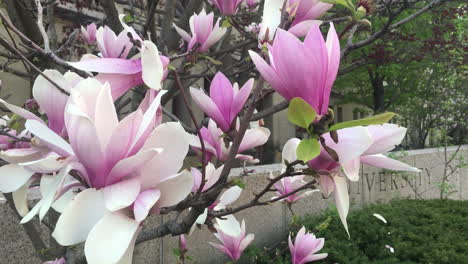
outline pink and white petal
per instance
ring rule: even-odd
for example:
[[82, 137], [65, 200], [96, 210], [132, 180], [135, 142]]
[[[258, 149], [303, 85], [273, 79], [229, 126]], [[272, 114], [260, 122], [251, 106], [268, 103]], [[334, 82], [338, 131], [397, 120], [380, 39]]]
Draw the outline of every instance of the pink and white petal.
[[301, 140], [297, 138], [292, 138], [288, 140], [283, 147], [282, 154], [282, 162], [288, 161], [286, 162], [290, 163], [293, 162], [297, 160], [297, 156], [296, 151], [299, 144]]
[[25, 124], [25, 128], [32, 133], [36, 137], [40, 139], [40, 143], [43, 144], [60, 155], [65, 157], [70, 155], [74, 155], [74, 152], [71, 146], [61, 137], [42, 123], [35, 120], [27, 120]]
[[192, 37], [184, 30], [177, 26], [178, 25], [173, 24], [173, 26], [177, 33], [181, 36], [184, 41], [189, 42], [190, 42], [190, 41]]
[[[52, 205], [57, 194], [63, 186], [66, 176], [68, 175], [72, 168], [71, 166], [66, 166], [56, 175], [44, 175], [41, 177], [41, 193], [43, 197], [41, 201], [43, 202], [41, 207], [39, 211], [39, 217], [41, 221]], [[43, 182], [43, 179], [46, 179], [50, 177], [51, 178]], [[43, 188], [42, 185], [46, 185]]]
[[220, 197], [219, 200], [219, 204], [226, 205], [228, 205], [236, 201], [240, 196], [242, 192], [242, 188], [241, 188], [237, 186], [233, 186], [225, 191]]
[[[250, 164], [255, 164], [260, 162], [260, 160], [253, 157], [254, 156], [249, 155], [237, 154], [236, 157], [236, 159], [244, 161]], [[220, 158], [218, 158], [221, 160], [224, 160]], [[226, 155], [227, 157], [227, 154]]]
[[157, 207], [161, 208], [162, 207], [172, 206], [177, 204], [186, 198], [190, 193], [193, 185], [193, 181], [192, 176], [190, 172], [185, 170], [180, 173], [158, 184], [156, 188], [160, 190], [161, 196], [157, 203]]
[[239, 147], [238, 153], [240, 153], [246, 150], [260, 146], [266, 143], [271, 133], [268, 128], [260, 127], [259, 128], [253, 129], [248, 129], [245, 134]]
[[7, 109], [16, 114], [22, 117], [27, 120], [35, 120], [39, 122], [44, 123], [44, 121], [29, 111], [15, 105], [7, 103], [7, 102], [2, 99], [0, 99], [0, 103], [4, 105]]
[[154, 124], [155, 117], [160, 104], [162, 96], [168, 91], [160, 91], [155, 98], [146, 111], [143, 116], [139, 127], [134, 138], [134, 140], [130, 148], [129, 154], [131, 155], [141, 148], [147, 139], [147, 138], [153, 129], [152, 124]]
[[29, 162], [34, 161], [38, 159], [41, 159], [44, 155], [40, 149], [41, 148], [34, 147], [32, 148], [11, 149], [4, 151], [0, 151], [0, 158], [10, 163], [18, 163]]
[[231, 106], [231, 110], [230, 115], [232, 121], [243, 108], [250, 94], [253, 87], [254, 82], [254, 78], [250, 79], [246, 82], [235, 96], [233, 102]]
[[125, 159], [119, 161], [112, 169], [107, 178], [106, 185], [113, 184], [117, 182], [123, 178], [123, 177], [127, 176], [131, 177], [133, 173], [156, 156], [161, 153], [162, 153], [163, 149], [159, 148], [151, 149], [141, 151], [135, 155]]
[[121, 181], [111, 185], [107, 186], [102, 189], [102, 193], [104, 198], [104, 202], [107, 210], [113, 212], [127, 207], [134, 203], [140, 193], [141, 188], [140, 183], [137, 179], [130, 179]]
[[200, 49], [203, 52], [207, 51], [207, 50], [217, 42], [223, 37], [227, 30], [227, 28], [221, 27], [218, 26], [219, 20], [218, 18], [218, 21], [215, 26], [215, 27], [209, 36], [206, 40], [202, 45]]
[[27, 196], [29, 187], [31, 183], [31, 180], [28, 180], [26, 183], [17, 190], [13, 192], [12, 191], [12, 196], [15, 207], [18, 213], [21, 217], [24, 217], [29, 211]]
[[[285, 0], [266, 0], [264, 4], [260, 33], [259, 34], [259, 40], [261, 41], [265, 39], [268, 41], [273, 40], [277, 27], [280, 25], [283, 5]], [[268, 36], [265, 36], [267, 31], [268, 31]]]
[[328, 198], [334, 190], [335, 189], [334, 184], [335, 186], [332, 176], [326, 175], [320, 175], [319, 180], [318, 178], [319, 184], [319, 188], [325, 198]]
[[105, 206], [104, 199], [102, 192], [95, 189], [86, 189], [78, 194], [75, 198], [65, 209], [58, 220], [54, 231], [52, 235], [58, 243], [64, 246], [68, 246], [80, 243], [85, 241], [89, 233], [99, 220], [105, 216], [108, 212]]
[[122, 257], [116, 264], [132, 264], [133, 258], [133, 254], [135, 246], [136, 240], [143, 227], [141, 226], [140, 226], [135, 233], [129, 246], [126, 251]]
[[86, 71], [103, 73], [134, 74], [142, 71], [142, 62], [139, 60], [132, 60], [116, 58], [97, 58], [95, 59], [90, 59], [82, 60], [78, 62], [67, 62], [72, 66], [80, 70]]
[[335, 190], [334, 195], [335, 201], [340, 218], [349, 237], [349, 235], [347, 220], [346, 220], [349, 210], [349, 197], [347, 184], [346, 179], [345, 177], [337, 176], [335, 178], [334, 176]]
[[33, 176], [34, 172], [16, 164], [8, 164], [0, 167], [0, 192], [4, 193], [8, 193], [13, 192], [19, 189]]
[[326, 78], [325, 88], [323, 98], [322, 108], [320, 111], [324, 113], [328, 111], [329, 100], [331, 89], [336, 78], [340, 62], [340, 42], [337, 34], [334, 27], [333, 23], [330, 23], [330, 28], [327, 34], [326, 44], [328, 57], [328, 68]]
[[349, 180], [353, 181], [357, 181], [359, 180], [360, 164], [360, 159], [359, 157], [348, 161], [342, 162], [340, 162], [341, 165], [345, 174]]
[[39, 213], [39, 209], [40, 210], [43, 203], [43, 202], [41, 199], [21, 220], [20, 223], [23, 224], [29, 222], [33, 217]]
[[139, 194], [133, 206], [133, 210], [135, 218], [136, 221], [141, 222], [147, 217], [150, 211], [159, 199], [161, 195], [160, 191], [156, 189], [149, 189]]
[[390, 151], [395, 148], [395, 146], [399, 145], [404, 138], [406, 134], [407, 129], [403, 127], [399, 126], [395, 124], [383, 124], [381, 125], [375, 125], [367, 126], [367, 130], [368, 129], [373, 141], [372, 145], [368, 148], [364, 154], [365, 155], [383, 154], [384, 153]]
[[[149, 137], [142, 148], [142, 150], [145, 150], [153, 148], [162, 148], [163, 152], [155, 157], [144, 166], [140, 168], [140, 173], [139, 178], [141, 181], [144, 189], [155, 187], [161, 181], [177, 173], [181, 168], [189, 149], [189, 135], [178, 122], [167, 122], [157, 127]], [[155, 175], [154, 171], [158, 171], [157, 175]]]
[[248, 51], [251, 58], [257, 69], [265, 80], [269, 83], [275, 87], [277, 87], [278, 81], [278, 77], [274, 70], [267, 64], [263, 58], [262, 58], [256, 53], [252, 51]]
[[94, 123], [99, 141], [101, 145], [101, 149], [105, 150], [110, 139], [119, 123], [116, 111], [111, 93], [110, 87], [108, 83], [107, 83], [102, 86], [99, 92], [96, 99], [96, 103], [93, 115], [94, 117]]
[[98, 74], [95, 79], [103, 83], [108, 82], [111, 88], [111, 92], [113, 100], [116, 100], [125, 93], [132, 88], [143, 83], [141, 72], [138, 72], [133, 74], [124, 74], [102, 73]]
[[20, 166], [23, 166], [28, 169], [38, 173], [51, 173], [56, 172], [60, 170], [70, 162], [70, 158], [63, 159], [61, 157], [54, 153], [50, 153], [49, 155], [44, 158], [33, 161], [26, 162], [22, 163], [19, 163]]
[[322, 21], [318, 20], [305, 20], [295, 25], [288, 29], [288, 32], [296, 36], [297, 37], [302, 37], [306, 36], [312, 25], [316, 24], [321, 25], [322, 23]]
[[192, 98], [199, 107], [204, 112], [216, 122], [216, 123], [224, 128], [230, 126], [225, 120], [219, 108], [218, 107], [210, 97], [202, 91], [198, 89], [190, 87], [190, 91]]
[[311, 262], [326, 258], [328, 255], [328, 253], [319, 253], [321, 254], [316, 254], [310, 255], [303, 259], [304, 262], [301, 263], [304, 263]]
[[153, 42], [149, 41], [144, 41], [142, 47], [141, 55], [142, 73], [142, 77], [145, 84], [149, 87], [155, 90], [160, 90], [164, 72], [163, 65], [157, 47]]
[[235, 217], [231, 214], [232, 215], [227, 215], [223, 217], [225, 219], [221, 219], [217, 218], [216, 220], [217, 224], [215, 224], [215, 228], [216, 227], [224, 233], [230, 236], [235, 237], [239, 236], [241, 233], [241, 228], [239, 223]]
[[[69, 96], [61, 91], [41, 75], [39, 75], [36, 79], [33, 86], [32, 91], [33, 96], [39, 105], [41, 110], [47, 115], [49, 128], [59, 134], [63, 133], [64, 127], [64, 110]], [[55, 70], [45, 70], [43, 73], [66, 91], [69, 92], [71, 88], [69, 84], [62, 74]]]
[[239, 251], [241, 252], [245, 250], [250, 243], [251, 245], [251, 242], [255, 239], [255, 235], [253, 234], [248, 234], [241, 242], [239, 246]]
[[420, 172], [421, 170], [417, 168], [411, 166], [407, 164], [400, 161], [389, 158], [381, 154], [380, 154], [375, 155], [362, 156], [361, 161], [362, 163], [370, 166], [392, 170], [405, 171], [416, 172]]
[[340, 163], [349, 161], [358, 157], [364, 153], [372, 144], [372, 138], [366, 127], [358, 126], [358, 127], [354, 127], [342, 129], [337, 131], [339, 139], [338, 143], [334, 142], [329, 133], [324, 134], [323, 137], [325, 139], [326, 145], [336, 151], [338, 155]]
[[136, 234], [139, 228], [140, 224], [126, 215], [121, 211], [118, 212], [108, 213], [94, 225], [87, 238], [84, 249], [86, 258], [89, 264], [116, 263], [123, 258], [128, 249], [132, 246], [135, 234]]
[[52, 208], [56, 211], [60, 213], [63, 213], [65, 209], [75, 198], [78, 194], [81, 187], [77, 186], [71, 188], [63, 194], [52, 204]]

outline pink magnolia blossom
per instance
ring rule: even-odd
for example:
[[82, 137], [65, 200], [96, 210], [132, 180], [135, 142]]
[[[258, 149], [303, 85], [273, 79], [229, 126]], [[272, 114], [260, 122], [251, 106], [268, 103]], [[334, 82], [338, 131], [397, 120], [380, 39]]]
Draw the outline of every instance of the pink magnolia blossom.
[[[258, 36], [260, 47], [264, 43], [270, 43], [274, 38], [276, 32], [282, 20], [282, 9], [284, 5], [285, 0], [265, 0], [260, 31]], [[322, 22], [318, 20], [308, 19], [292, 25], [287, 31], [298, 37], [305, 37], [313, 25], [320, 25]]]
[[237, 11], [237, 9], [239, 5], [243, 0], [209, 0], [210, 2], [218, 8], [223, 15], [228, 16], [234, 15]]
[[[29, 219], [37, 212], [49, 207], [57, 196], [64, 195], [72, 190], [65, 192], [61, 191], [70, 169], [76, 170], [86, 190], [80, 192], [68, 202], [64, 208], [53, 233], [54, 238], [62, 245], [73, 245], [85, 241], [85, 252], [88, 263], [115, 263], [121, 260], [131, 260], [135, 240], [141, 228], [140, 224], [151, 211], [161, 207], [175, 205], [188, 195], [193, 185], [192, 177], [188, 171], [179, 172], [189, 147], [189, 138], [179, 123], [166, 123], [155, 127], [154, 121], [162, 93], [161, 91], [144, 113], [140, 108], [119, 122], [117, 116], [108, 84], [103, 84], [94, 79], [89, 78], [82, 81], [73, 88], [65, 112], [65, 120], [70, 144], [38, 120], [27, 120], [26, 127], [38, 139], [61, 156], [77, 161], [81, 166], [68, 169], [53, 178], [54, 185], [41, 200], [25, 218]], [[109, 243], [102, 243], [104, 238]]]
[[349, 209], [349, 198], [346, 178], [338, 174], [341, 168], [348, 179], [356, 182], [359, 178], [360, 163], [366, 164], [371, 166], [393, 170], [419, 172], [419, 169], [415, 168], [404, 163], [384, 156], [383, 154], [393, 149], [396, 145], [400, 144], [406, 133], [406, 128], [393, 124], [383, 124], [364, 127], [360, 126], [342, 129], [337, 131], [339, 140], [336, 144], [328, 133], [324, 134], [325, 144], [336, 152], [338, 156], [339, 162], [332, 158], [322, 146], [321, 154], [307, 163], [309, 167], [318, 171], [319, 175], [319, 188], [325, 196], [329, 196], [333, 191], [338, 212], [347, 232], [348, 231], [346, 219]]
[[115, 33], [112, 29], [107, 26], [99, 28], [95, 34], [96, 42], [102, 58], [121, 58], [126, 59], [133, 45], [128, 36], [129, 31], [124, 30], [117, 35]]
[[291, 234], [289, 235], [288, 242], [292, 260], [292, 264], [303, 264], [326, 258], [328, 255], [327, 253], [315, 254], [323, 248], [324, 244], [324, 238], [317, 238], [311, 233], [306, 232], [305, 227], [302, 227], [297, 234], [293, 245], [291, 238]]
[[203, 91], [193, 88], [190, 89], [191, 94], [193, 99], [200, 108], [210, 117], [216, 122], [223, 132], [229, 132], [232, 128], [239, 112], [243, 109], [244, 105], [248, 98], [252, 89], [254, 80], [252, 79], [248, 80], [240, 90], [237, 83], [232, 84], [223, 73], [218, 72], [212, 81], [210, 88], [210, 96], [206, 95]]
[[191, 16], [189, 21], [191, 33], [191, 35], [184, 30], [178, 27], [174, 23], [174, 27], [183, 40], [187, 42], [188, 44], [187, 50], [189, 51], [193, 49], [196, 44], [198, 44], [198, 51], [203, 52], [207, 52], [211, 46], [212, 46], [221, 39], [226, 32], [227, 29], [219, 26], [220, 18], [213, 24], [214, 16], [213, 12], [206, 14], [204, 8], [199, 14], [195, 14]]
[[238, 260], [241, 256], [246, 247], [254, 240], [255, 236], [254, 234], [250, 234], [246, 236], [245, 225], [244, 219], [242, 222], [242, 225], [237, 221], [233, 215], [228, 215], [223, 217], [223, 220], [217, 218], [217, 224], [213, 225], [218, 232], [213, 235], [223, 244], [217, 244], [209, 242], [210, 244], [224, 253], [233, 260]]
[[319, 0], [287, 0], [286, 8], [290, 16], [294, 17], [293, 21], [292, 26], [299, 24], [301, 22], [309, 20], [315, 20], [320, 17], [334, 5], [322, 2]]
[[[219, 161], [226, 161], [228, 157], [231, 143], [227, 148], [223, 138], [223, 131], [219, 129], [214, 121], [210, 119], [207, 127], [203, 127], [199, 130], [204, 141], [206, 150], [205, 155], [206, 160], [210, 161], [214, 155]], [[266, 128], [262, 127], [257, 127], [255, 128], [247, 129], [238, 150], [237, 159], [244, 160], [251, 163], [257, 163], [258, 161], [251, 156], [240, 154], [245, 151], [262, 145], [266, 143], [270, 135], [270, 131]], [[192, 136], [191, 144], [197, 151], [201, 151], [201, 147], [199, 139], [197, 136]]]
[[[279, 181], [274, 184], [274, 186], [276, 189], [277, 196], [276, 196], [271, 199], [274, 199], [281, 196], [286, 195], [292, 192], [301, 187], [307, 183], [303, 180], [304, 176], [305, 175], [299, 175], [297, 176], [284, 177]], [[305, 192], [301, 194], [297, 193], [292, 194], [281, 200], [283, 201], [290, 204], [294, 203], [312, 193], [316, 191], [317, 190], [313, 190], [311, 191]]]
[[117, 99], [131, 88], [141, 84], [145, 84], [149, 87], [155, 90], [160, 90], [162, 80], [166, 77], [169, 60], [167, 57], [161, 56], [155, 44], [149, 41], [144, 41], [140, 53], [140, 58], [136, 59], [112, 58], [100, 58], [93, 55], [86, 55], [78, 62], [70, 62], [69, 64], [78, 69], [86, 71], [96, 72], [100, 73], [95, 78], [103, 83], [109, 82], [113, 99]]
[[[223, 169], [223, 166], [220, 166], [220, 167], [216, 169], [212, 163], [208, 163], [205, 168], [205, 174], [206, 178], [205, 179], [206, 183], [203, 187], [202, 192], [206, 191], [207, 190], [217, 182]], [[202, 174], [199, 169], [193, 168], [192, 167], [191, 171], [194, 182], [194, 184], [192, 188], [192, 192], [197, 192], [201, 185], [202, 175]]]
[[245, 5], [250, 9], [254, 8], [259, 4], [259, 0], [244, 0]]
[[66, 260], [62, 257], [63, 258], [53, 260], [51, 261], [47, 261], [42, 264], [66, 264]]
[[96, 42], [96, 38], [97, 28], [96, 24], [92, 23], [86, 26], [88, 27], [84, 28], [82, 25], [81, 28], [81, 33], [83, 37], [87, 42], [90, 45], [94, 44]]
[[308, 32], [303, 43], [292, 34], [283, 30], [279, 29], [274, 40], [273, 45], [269, 46], [269, 50], [270, 66], [257, 53], [250, 51], [250, 55], [258, 70], [268, 83], [282, 96], [288, 100], [299, 97], [310, 104], [320, 115], [327, 113], [328, 109], [330, 93], [337, 74], [340, 58], [340, 50], [338, 37], [332, 23], [325, 42], [318, 25], [314, 24]]

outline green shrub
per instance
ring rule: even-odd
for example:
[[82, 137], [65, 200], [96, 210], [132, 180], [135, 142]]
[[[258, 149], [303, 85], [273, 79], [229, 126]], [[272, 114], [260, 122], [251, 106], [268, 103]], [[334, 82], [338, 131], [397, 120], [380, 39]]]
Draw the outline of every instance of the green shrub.
[[[316, 236], [325, 238], [325, 246], [320, 252], [327, 252], [329, 257], [319, 263], [360, 264], [364, 263], [381, 264], [410, 264], [415, 263], [438, 264], [455, 264], [468, 263], [468, 201], [440, 200], [396, 200], [386, 204], [376, 204], [351, 212], [348, 218], [348, 222], [351, 238], [349, 239], [335, 211], [330, 210], [319, 216], [310, 216], [296, 220], [292, 228], [296, 232], [303, 224], [309, 230], [315, 232]], [[282, 242], [274, 249], [264, 251], [256, 249], [249, 249], [248, 253], [251, 259], [251, 263], [268, 264], [283, 264], [290, 263], [289, 251], [287, 247], [287, 242]], [[388, 221], [387, 225], [372, 215], [376, 213], [381, 214]], [[392, 254], [386, 245], [390, 246], [396, 250]], [[320, 226], [328, 218], [330, 223]]]

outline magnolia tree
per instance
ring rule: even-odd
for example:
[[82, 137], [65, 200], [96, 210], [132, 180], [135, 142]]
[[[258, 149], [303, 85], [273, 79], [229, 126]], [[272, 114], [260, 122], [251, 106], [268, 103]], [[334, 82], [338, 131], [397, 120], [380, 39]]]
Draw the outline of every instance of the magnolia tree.
[[[43, 35], [43, 47], [31, 40], [0, 11], [3, 26], [50, 65], [69, 70], [41, 69], [13, 41], [0, 36], [1, 44], [30, 70], [39, 73], [32, 86], [32, 98], [23, 108], [0, 99], [1, 104], [13, 114], [1, 119], [0, 156], [7, 164], [0, 168], [0, 190], [16, 210], [42, 261], [57, 259], [47, 263], [131, 263], [135, 244], [170, 235], [180, 238], [179, 258], [182, 263], [186, 257], [187, 247], [184, 234], [200, 231], [193, 228], [206, 226], [220, 242], [212, 245], [234, 261], [239, 260], [244, 250], [255, 238], [244, 221], [236, 219], [237, 212], [282, 201], [290, 206], [312, 192], [321, 192], [325, 198], [333, 195], [344, 229], [348, 232], [346, 218], [349, 210], [348, 181], [358, 181], [360, 164], [394, 170], [419, 171], [413, 167], [384, 155], [402, 141], [407, 129], [388, 122], [394, 114], [386, 113], [364, 119], [335, 124], [333, 112], [329, 107], [331, 89], [347, 53], [368, 43], [442, 2], [437, 1], [421, 7], [414, 2], [325, 1], [310, 0], [294, 1], [275, 0], [257, 1], [213, 0], [204, 4], [199, 0], [195, 6], [181, 1], [187, 17], [168, 17], [179, 36], [180, 46], [168, 51], [170, 44], [160, 40], [151, 22], [145, 27], [132, 27], [124, 14], [118, 19], [113, 1], [102, 1], [111, 26], [91, 24], [81, 26], [81, 36], [91, 52], [76, 61], [64, 61], [51, 48], [43, 23], [43, 5], [36, 0], [39, 32]], [[304, 138], [289, 138], [282, 150], [282, 168], [279, 175], [270, 175], [269, 180], [247, 203], [232, 205], [241, 196], [251, 196], [243, 191], [240, 177], [250, 177], [247, 169], [242, 176], [230, 176], [231, 169], [235, 164], [257, 163], [260, 159], [245, 152], [269, 141], [270, 133], [261, 119], [287, 108], [289, 121], [306, 132]], [[325, 258], [327, 253], [318, 253], [326, 242], [302, 228], [294, 238], [288, 237], [293, 264], [301, 264]], [[369, 17], [388, 13], [387, 25], [355, 43], [353, 37], [359, 28], [370, 27]], [[162, 106], [176, 94], [190, 115], [191, 125], [181, 121]], [[44, 252], [45, 245], [30, 221], [36, 217], [50, 228], [53, 246], [60, 250]], [[242, 49], [240, 63], [219, 67], [218, 55]], [[272, 92], [278, 93], [286, 101], [257, 112], [255, 108]], [[143, 90], [144, 98], [133, 107], [127, 104], [128, 113], [122, 114], [122, 101]], [[187, 80], [210, 78], [209, 93], [197, 88], [188, 88]], [[169, 215], [162, 224], [143, 229], [149, 217], [156, 215]], [[29, 208], [27, 194], [32, 187], [40, 192], [40, 200]], [[196, 167], [183, 166], [190, 151], [200, 161]], [[421, 8], [396, 23], [397, 16], [408, 7]], [[203, 120], [196, 120], [190, 101], [208, 116]], [[148, 1], [148, 21], [159, 1]], [[207, 69], [202, 74], [190, 71], [197, 66]], [[84, 242], [84, 256], [74, 247]], [[47, 16], [52, 15], [53, 3], [48, 3]], [[167, 1], [166, 12], [178, 1]], [[162, 122], [163, 111], [173, 122]], [[342, 29], [339, 35], [336, 31], [337, 25]], [[240, 84], [230, 81], [238, 78]]]

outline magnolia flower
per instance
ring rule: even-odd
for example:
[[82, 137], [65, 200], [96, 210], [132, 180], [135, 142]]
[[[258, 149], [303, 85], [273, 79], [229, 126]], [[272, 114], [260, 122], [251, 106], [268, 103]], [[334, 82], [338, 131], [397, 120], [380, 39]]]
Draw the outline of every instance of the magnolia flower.
[[223, 132], [229, 132], [232, 128], [234, 124], [233, 123], [239, 113], [243, 108], [245, 103], [247, 100], [252, 89], [254, 80], [253, 79], [249, 79], [240, 90], [237, 83], [232, 84], [223, 73], [218, 72], [215, 76], [211, 83], [210, 90], [210, 96], [206, 95], [203, 91], [193, 88], [189, 88], [193, 99], [200, 108], [211, 118], [216, 122]]
[[102, 58], [121, 58], [126, 59], [133, 45], [131, 41], [128, 36], [128, 31], [126, 30], [121, 31], [119, 35], [117, 36], [112, 29], [111, 30], [108, 26], [104, 26], [99, 28], [96, 33], [96, 38], [97, 46], [100, 52]]
[[329, 196], [333, 191], [338, 212], [347, 232], [348, 231], [346, 217], [349, 210], [349, 198], [346, 178], [338, 175], [341, 167], [349, 180], [356, 181], [359, 179], [359, 171], [361, 162], [375, 167], [387, 169], [418, 172], [420, 170], [404, 163], [387, 157], [382, 154], [393, 149], [397, 145], [401, 142], [406, 132], [406, 129], [393, 124], [384, 124], [364, 127], [360, 126], [342, 129], [337, 131], [339, 140], [336, 144], [328, 132], [322, 136], [325, 141], [326, 146], [334, 150], [338, 156], [338, 161], [331, 157], [326, 150], [322, 147], [320, 155], [308, 162], [309, 167], [316, 170], [319, 174], [319, 188], [325, 196]]
[[210, 2], [218, 8], [223, 15], [229, 16], [234, 15], [237, 11], [238, 5], [244, 0], [209, 0]]
[[292, 260], [292, 264], [302, 264], [322, 259], [326, 258], [329, 255], [326, 253], [314, 254], [319, 251], [323, 248], [324, 244], [324, 238], [317, 238], [311, 233], [306, 232], [305, 227], [302, 227], [296, 236], [294, 244], [292, 242], [291, 238], [291, 234], [289, 235], [288, 242]]
[[288, 100], [299, 97], [310, 104], [320, 116], [328, 112], [329, 99], [332, 86], [337, 74], [340, 58], [340, 50], [338, 37], [332, 23], [328, 33], [326, 44], [323, 38], [318, 25], [314, 24], [306, 36], [304, 42], [302, 42], [292, 34], [283, 30], [278, 29], [273, 45], [269, 46], [269, 50], [270, 66], [255, 52], [249, 51], [251, 57], [258, 70], [268, 83], [282, 96]]
[[254, 8], [258, 5], [259, 1], [260, 0], [244, 0], [245, 5], [250, 9]]
[[202, 52], [206, 52], [212, 46], [221, 39], [226, 32], [227, 29], [219, 26], [220, 18], [216, 21], [213, 28], [213, 22], [214, 16], [213, 12], [207, 14], [203, 8], [199, 15], [195, 14], [191, 16], [189, 22], [192, 35], [190, 36], [187, 32], [180, 28], [175, 25], [173, 25], [177, 32], [182, 38], [182, 39], [188, 43], [188, 51], [192, 50], [195, 45], [198, 44], [198, 51]]
[[[221, 161], [226, 161], [228, 157], [231, 143], [227, 147], [223, 138], [223, 131], [217, 127], [215, 122], [211, 119], [210, 119], [207, 127], [203, 127], [199, 130], [204, 141], [206, 151], [205, 154], [205, 158], [208, 162], [214, 156]], [[238, 150], [237, 159], [244, 160], [251, 163], [255, 163], [259, 161], [255, 159], [252, 156], [240, 154], [245, 151], [265, 144], [270, 135], [270, 131], [267, 128], [261, 127], [251, 129], [247, 129]], [[198, 137], [193, 135], [192, 136], [191, 144], [197, 151], [201, 151], [201, 145]]]
[[81, 28], [81, 33], [83, 37], [87, 42], [90, 45], [94, 44], [96, 41], [96, 35], [97, 29], [96, 24], [92, 23], [86, 26], [88, 27], [84, 28], [82, 25]]
[[224, 253], [233, 260], [238, 260], [241, 256], [246, 247], [254, 240], [255, 236], [254, 234], [250, 234], [246, 236], [245, 227], [245, 220], [242, 221], [242, 225], [237, 221], [233, 215], [228, 215], [223, 217], [225, 219], [217, 219], [217, 224], [213, 225], [218, 232], [213, 235], [223, 244], [217, 244], [209, 242], [210, 244]]
[[309, 20], [314, 20], [320, 17], [334, 5], [322, 2], [319, 0], [287, 0], [286, 9], [290, 16], [295, 18], [292, 23], [292, 26], [299, 24], [301, 22]]
[[[64, 208], [52, 235], [61, 245], [67, 246], [85, 242], [85, 252], [88, 263], [130, 263], [136, 237], [141, 229], [140, 224], [152, 210], [156, 210], [161, 207], [175, 205], [189, 194], [193, 184], [191, 174], [186, 171], [178, 172], [188, 151], [189, 143], [187, 134], [179, 123], [165, 123], [154, 128], [154, 120], [163, 92], [161, 91], [145, 112], [140, 109], [132, 113], [119, 122], [111, 95], [109, 86], [93, 79], [85, 79], [73, 88], [65, 113], [65, 119], [70, 145], [46, 126], [36, 120], [28, 120], [25, 127], [62, 157], [68, 157], [79, 162], [82, 166], [74, 169], [80, 179], [88, 188], [80, 192]], [[59, 182], [47, 203], [60, 193], [62, 179], [66, 176], [56, 177]], [[39, 203], [46, 203], [44, 196]], [[102, 243], [103, 239], [109, 242]]]
[[42, 264], [66, 264], [66, 260], [63, 257], [59, 259], [58, 258], [52, 261], [47, 261]]
[[115, 101], [118, 98], [131, 88], [138, 85], [145, 84], [149, 87], [155, 90], [160, 90], [162, 81], [167, 74], [166, 70], [169, 63], [169, 58], [159, 55], [159, 52], [155, 44], [149, 41], [143, 41], [140, 53], [141, 58], [135, 59], [113, 58], [100, 58], [93, 55], [86, 55], [78, 62], [69, 62], [69, 64], [78, 69], [86, 71], [96, 72], [100, 73], [95, 78], [103, 83], [107, 82], [110, 84], [112, 96]]
[[[292, 192], [306, 184], [307, 182], [303, 180], [304, 175], [285, 177], [280, 180], [273, 185], [276, 189], [277, 196], [270, 198], [273, 199], [286, 195]], [[301, 194], [295, 193], [288, 196], [281, 200], [289, 204], [294, 203], [303, 198], [318, 190], [311, 190]], [[274, 178], [271, 175], [270, 178]]]
[[[216, 169], [212, 163], [208, 163], [205, 168], [205, 174], [206, 178], [205, 179], [206, 183], [203, 187], [202, 192], [206, 191], [207, 190], [217, 182], [223, 169], [223, 166], [220, 166], [220, 167]], [[197, 192], [201, 185], [202, 175], [202, 174], [199, 170], [195, 168], [191, 168], [192, 177], [193, 177], [194, 184], [192, 188], [192, 192]]]
[[[284, 5], [285, 0], [265, 0], [264, 8], [263, 11], [261, 27], [259, 35], [258, 34], [259, 43], [262, 44], [266, 42], [271, 42], [274, 38], [276, 32], [282, 20], [282, 9]], [[292, 34], [298, 37], [304, 37], [313, 25], [320, 25], [321, 21], [316, 20], [312, 19], [308, 19], [300, 22], [301, 23], [295, 23], [287, 30]], [[287, 8], [288, 11], [292, 8]]]

